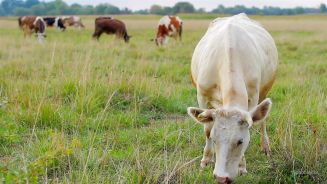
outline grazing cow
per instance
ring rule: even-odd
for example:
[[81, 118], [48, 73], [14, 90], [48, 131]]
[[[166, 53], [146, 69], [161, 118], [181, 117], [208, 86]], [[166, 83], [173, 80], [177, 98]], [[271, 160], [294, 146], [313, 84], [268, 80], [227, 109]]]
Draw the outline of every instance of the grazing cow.
[[54, 26], [58, 28], [61, 31], [63, 31], [67, 28], [64, 25], [64, 24], [61, 18], [59, 17], [45, 17], [43, 18], [46, 23], [47, 26], [50, 27]]
[[78, 28], [80, 29], [85, 27], [82, 22], [81, 18], [77, 16], [64, 16], [66, 17], [62, 17], [63, 24], [67, 27], [68, 26], [75, 26], [73, 27]]
[[127, 43], [131, 37], [131, 36], [128, 35], [125, 24], [121, 21], [110, 17], [97, 17], [95, 21], [95, 31], [93, 35], [93, 38], [98, 40], [102, 33], [113, 34], [115, 34], [117, 38], [122, 38]]
[[172, 37], [176, 39], [176, 41], [178, 37], [181, 41], [182, 35], [182, 20], [177, 16], [167, 16], [169, 15], [162, 17], [159, 21], [157, 30], [157, 34], [155, 40], [155, 42], [158, 46], [161, 45], [168, 43], [168, 37]]
[[210, 25], [206, 33], [196, 47], [192, 58], [191, 71], [192, 79], [197, 88], [197, 99], [200, 108], [190, 107], [187, 110], [188, 114], [197, 122], [203, 124], [206, 138], [206, 142], [201, 167], [205, 167], [208, 163], [212, 161], [214, 152], [216, 155], [215, 167], [213, 173], [218, 183], [230, 183], [239, 174], [243, 174], [247, 172], [244, 154], [248, 146], [250, 138], [249, 130], [253, 124], [261, 124], [261, 136], [262, 146], [266, 154], [270, 155], [269, 141], [264, 121], [270, 112], [272, 101], [265, 97], [271, 88], [275, 78], [278, 62], [278, 56], [276, 47], [273, 39], [267, 31], [258, 23], [250, 19], [244, 14], [241, 14], [226, 18], [216, 18]]
[[33, 31], [36, 33], [39, 42], [40, 42], [41, 44], [46, 36], [45, 34], [46, 24], [43, 19], [42, 17], [30, 16], [29, 16], [18, 17], [20, 18], [18, 20], [19, 26], [24, 32], [24, 36], [31, 36]]

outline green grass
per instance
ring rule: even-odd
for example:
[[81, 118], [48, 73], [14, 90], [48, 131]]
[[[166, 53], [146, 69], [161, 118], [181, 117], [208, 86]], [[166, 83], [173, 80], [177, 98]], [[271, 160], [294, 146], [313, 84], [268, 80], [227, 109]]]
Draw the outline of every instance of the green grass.
[[[11, 28], [0, 29], [0, 103], [6, 104], [0, 108], [0, 181], [7, 183], [155, 183], [159, 176], [202, 154], [204, 143], [204, 135], [202, 126], [193, 122], [186, 114], [186, 107], [196, 105], [196, 90], [192, 85], [190, 79], [190, 61], [195, 46], [206, 30], [205, 27], [185, 29], [182, 43], [177, 43], [172, 40], [165, 48], [158, 48], [148, 40], [154, 36], [153, 28], [139, 26], [128, 31], [133, 37], [128, 45], [104, 34], [99, 43], [91, 40], [92, 28], [81, 31], [69, 29], [64, 34], [52, 29], [47, 30], [48, 36], [45, 45], [39, 45], [35, 38], [24, 39], [20, 30]], [[326, 29], [289, 31], [273, 31], [272, 34], [277, 44], [280, 62], [277, 80], [269, 95], [273, 101], [273, 108], [267, 125], [273, 153], [272, 159], [268, 159], [260, 150], [260, 136], [258, 127], [251, 131], [251, 142], [246, 154], [249, 174], [237, 178], [237, 183], [324, 183], [327, 179], [327, 154], [325, 149], [327, 136], [327, 101], [326, 97], [327, 85], [327, 44]], [[210, 183], [214, 182], [212, 174], [213, 165], [201, 171], [198, 161], [182, 171], [178, 176], [180, 183]], [[184, 15], [188, 20], [189, 28], [192, 21], [190, 15]], [[293, 18], [284, 18], [292, 23]], [[154, 17], [140, 17], [148, 20]], [[199, 14], [194, 18], [199, 21]], [[12, 24], [17, 24], [14, 18]], [[259, 20], [266, 20], [264, 16]], [[275, 20], [272, 16], [268, 20]], [[205, 24], [210, 20], [203, 20]]]

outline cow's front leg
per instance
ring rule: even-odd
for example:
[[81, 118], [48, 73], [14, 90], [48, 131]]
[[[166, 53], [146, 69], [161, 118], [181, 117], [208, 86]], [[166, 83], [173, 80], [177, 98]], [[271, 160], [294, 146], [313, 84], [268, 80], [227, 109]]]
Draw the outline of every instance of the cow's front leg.
[[266, 129], [266, 123], [264, 120], [261, 124], [261, 146], [264, 152], [267, 156], [270, 156], [271, 152], [270, 146], [269, 139]]
[[210, 137], [210, 133], [212, 128], [212, 124], [208, 124], [210, 125], [205, 125], [204, 128], [206, 139], [206, 143], [203, 154], [203, 157], [201, 161], [201, 166], [202, 168], [206, 167], [209, 163], [214, 162], [213, 158], [214, 154], [213, 142], [211, 138]]
[[243, 155], [242, 159], [239, 165], [239, 174], [242, 175], [246, 174], [247, 173], [246, 164], [245, 156]]

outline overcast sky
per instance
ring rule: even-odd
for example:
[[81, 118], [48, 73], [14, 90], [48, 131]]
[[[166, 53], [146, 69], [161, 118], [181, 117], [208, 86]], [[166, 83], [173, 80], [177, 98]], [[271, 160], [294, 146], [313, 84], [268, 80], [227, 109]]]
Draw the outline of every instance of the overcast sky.
[[[220, 4], [225, 6], [244, 5], [248, 7], [257, 6], [255, 7], [272, 6], [277, 6], [285, 8], [291, 7], [290, 8], [298, 6], [309, 7], [318, 7], [322, 2], [327, 4], [327, 0], [186, 0], [194, 5], [197, 8], [204, 8], [207, 10], [211, 10], [215, 8]], [[173, 6], [177, 2], [182, 1], [186, 1], [184, 0], [91, 0], [93, 1], [87, 0], [63, 0], [69, 4], [76, 3], [87, 5], [96, 5], [100, 3], [109, 3], [113, 5], [117, 6], [121, 8], [126, 7], [133, 10], [146, 9], [150, 7], [151, 5], [156, 4], [164, 6]], [[50, 1], [52, 0], [45, 0]]]

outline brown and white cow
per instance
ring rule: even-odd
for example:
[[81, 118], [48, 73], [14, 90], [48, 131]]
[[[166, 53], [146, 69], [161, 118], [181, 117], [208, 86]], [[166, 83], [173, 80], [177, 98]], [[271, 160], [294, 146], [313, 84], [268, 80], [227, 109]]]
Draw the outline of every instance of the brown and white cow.
[[244, 155], [250, 140], [250, 129], [253, 124], [261, 124], [262, 144], [264, 150], [266, 154], [270, 154], [270, 150], [269, 141], [264, 120], [266, 119], [270, 111], [272, 103], [270, 99], [265, 97], [271, 88], [275, 78], [278, 62], [278, 56], [276, 47], [273, 39], [267, 31], [258, 23], [250, 19], [244, 14], [240, 14], [226, 18], [218, 18], [212, 21], [206, 33], [196, 47], [192, 58], [191, 71], [193, 81], [196, 85], [197, 89], [197, 99], [200, 108], [193, 107], [189, 107], [187, 111], [190, 116], [197, 122], [203, 124], [206, 137], [206, 142], [201, 167], [203, 167], [213, 160], [215, 153], [215, 167], [213, 173], [218, 183], [229, 183], [239, 174], [247, 173]]
[[95, 30], [93, 36], [93, 38], [98, 40], [100, 36], [104, 33], [111, 34], [115, 34], [117, 38], [122, 38], [127, 43], [129, 40], [131, 36], [128, 35], [125, 24], [121, 21], [110, 17], [97, 17], [95, 21]]
[[182, 28], [183, 24], [181, 19], [177, 16], [170, 16], [166, 15], [159, 20], [155, 42], [158, 45], [162, 45], [168, 43], [168, 38], [171, 37], [175, 38], [177, 40], [178, 37], [180, 41], [182, 38]]
[[44, 39], [46, 35], [45, 34], [46, 24], [42, 17], [30, 16], [29, 16], [18, 17], [20, 18], [18, 20], [19, 26], [24, 32], [24, 36], [31, 36], [34, 30], [35, 34], [36, 33], [38, 40], [40, 43], [43, 42]]
[[78, 16], [65, 16], [61, 18], [63, 23], [66, 27], [69, 26], [74, 26], [76, 28], [80, 28], [78, 29], [84, 28], [85, 28], [85, 27], [82, 22], [81, 18]]

